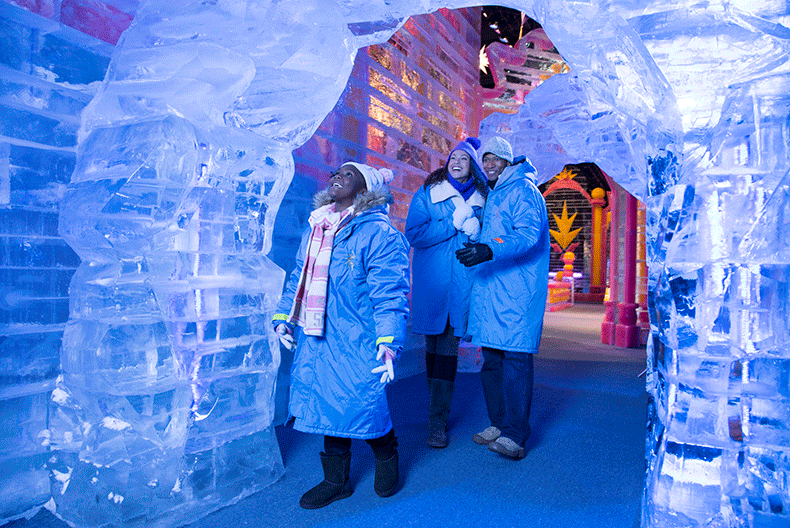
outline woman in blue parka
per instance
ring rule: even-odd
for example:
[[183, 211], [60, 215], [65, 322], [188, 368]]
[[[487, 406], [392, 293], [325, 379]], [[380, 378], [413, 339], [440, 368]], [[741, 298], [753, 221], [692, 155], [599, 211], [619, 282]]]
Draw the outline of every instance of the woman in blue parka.
[[393, 174], [387, 169], [378, 170], [360, 163], [348, 162], [332, 175], [328, 189], [316, 195], [315, 206], [296, 258], [296, 267], [290, 277], [274, 318], [275, 329], [284, 345], [291, 346], [295, 324], [301, 328], [291, 373], [289, 420], [296, 430], [324, 435], [324, 452], [320, 453], [325, 480], [301, 496], [300, 505], [308, 509], [319, 508], [353, 493], [349, 480], [351, 439], [364, 439], [372, 447], [376, 460], [374, 487], [379, 496], [395, 494], [398, 481], [398, 455], [384, 385], [393, 379], [392, 363], [402, 349], [409, 310], [407, 298], [409, 287], [408, 243], [403, 235], [390, 224], [386, 207], [393, 200], [385, 183]]
[[474, 343], [482, 347], [484, 362], [481, 377], [491, 426], [474, 436], [475, 442], [488, 445], [489, 449], [514, 459], [524, 458], [523, 448], [530, 433], [529, 418], [533, 378], [532, 357], [538, 352], [548, 287], [550, 244], [548, 218], [545, 200], [536, 185], [536, 171], [524, 156], [514, 159], [511, 146], [502, 138], [494, 137], [482, 149], [484, 170], [493, 187], [487, 198], [479, 242], [470, 245], [456, 253], [461, 263], [476, 270], [471, 297], [471, 307], [468, 331]]
[[487, 188], [477, 157], [476, 149], [480, 144], [477, 138], [469, 138], [452, 150], [445, 165], [431, 174], [413, 196], [406, 221], [405, 233], [413, 249], [412, 328], [413, 333], [425, 335], [426, 353], [425, 357], [429, 396], [429, 419], [427, 441], [429, 446], [441, 448], [448, 446], [447, 424], [457, 368], [459, 339], [466, 335], [472, 277], [471, 271], [459, 263], [454, 254], [465, 242], [477, 240], [480, 230], [480, 218]]

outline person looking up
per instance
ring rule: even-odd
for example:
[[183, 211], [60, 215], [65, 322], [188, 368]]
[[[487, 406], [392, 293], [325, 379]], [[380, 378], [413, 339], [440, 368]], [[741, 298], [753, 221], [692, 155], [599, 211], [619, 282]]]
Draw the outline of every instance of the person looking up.
[[[300, 506], [309, 509], [320, 508], [354, 493], [349, 478], [352, 438], [363, 439], [372, 447], [375, 458], [374, 489], [382, 498], [396, 493], [399, 477], [397, 444], [386, 399], [385, 384], [394, 379], [393, 363], [402, 349], [409, 310], [408, 305], [409, 280], [408, 243], [403, 235], [391, 225], [385, 207], [393, 200], [386, 185], [392, 178], [391, 171], [348, 161], [331, 175], [328, 188], [316, 195], [308, 229], [304, 232], [293, 270], [272, 321], [283, 346], [296, 348], [292, 367], [288, 422], [298, 431], [324, 435], [324, 450], [320, 455], [325, 479], [301, 497]], [[296, 342], [293, 335], [297, 325], [302, 329]]]

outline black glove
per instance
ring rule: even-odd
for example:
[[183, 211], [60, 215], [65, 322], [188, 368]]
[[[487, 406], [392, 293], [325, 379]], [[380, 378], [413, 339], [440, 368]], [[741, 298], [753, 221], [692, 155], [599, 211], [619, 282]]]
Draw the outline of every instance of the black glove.
[[467, 267], [470, 267], [492, 259], [494, 254], [488, 245], [481, 243], [471, 243], [467, 242], [464, 243], [465, 247], [456, 251], [456, 257], [461, 263]]

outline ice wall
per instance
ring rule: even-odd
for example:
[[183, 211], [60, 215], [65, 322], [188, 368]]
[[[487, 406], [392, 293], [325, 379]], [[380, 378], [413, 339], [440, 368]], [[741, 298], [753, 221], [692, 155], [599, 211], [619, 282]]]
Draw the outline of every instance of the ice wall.
[[[665, 193], [648, 198], [648, 231], [651, 240], [649, 285], [653, 334], [648, 350], [648, 385], [655, 407], [650, 419], [648, 471], [643, 513], [647, 526], [744, 526], [777, 527], [790, 525], [790, 462], [787, 457], [790, 422], [788, 383], [790, 359], [788, 324], [788, 232], [786, 227], [788, 150], [790, 103], [787, 72], [790, 30], [751, 14], [770, 4], [715, 9], [681, 8], [664, 15], [648, 14], [633, 21], [659, 61], [676, 92], [684, 118], [685, 157], [679, 182]], [[661, 19], [688, 20], [695, 30], [682, 32]], [[785, 15], [786, 6], [773, 15]], [[672, 61], [673, 49], [680, 57]]]
[[[790, 525], [790, 496], [788, 450], [790, 443], [788, 289], [788, 147], [790, 107], [788, 67], [790, 32], [783, 24], [788, 14], [787, 4], [771, 2], [613, 2], [534, 4], [536, 16], [571, 67], [571, 75], [554, 77], [531, 93], [517, 117], [494, 116], [482, 124], [482, 135], [498, 132], [509, 135], [549, 175], [565, 162], [594, 161], [647, 205], [651, 338], [648, 344], [648, 389], [651, 396], [646, 447], [647, 470], [642, 527], [777, 527]], [[591, 23], [571, 23], [578, 14], [587, 12]]]
[[105, 81], [83, 115], [76, 167], [61, 206], [60, 233], [83, 260], [70, 287], [71, 305], [62, 348], [62, 375], [54, 392], [50, 427], [52, 486], [58, 514], [77, 525], [174, 526], [233, 502], [274, 482], [283, 471], [273, 428], [273, 388], [279, 361], [279, 345], [269, 325], [285, 274], [264, 256], [271, 248], [272, 221], [293, 172], [292, 149], [306, 141], [335, 102], [347, 79], [356, 49], [352, 34], [339, 20], [323, 16], [329, 5], [306, 6], [295, 2], [214, 2], [142, 2], [134, 21], [117, 44]]
[[61, 25], [0, 1], [0, 522], [33, 512], [50, 499], [47, 432], [48, 424], [47, 403], [59, 371], [61, 340], [68, 313], [68, 284], [79, 262], [77, 255], [57, 236], [58, 200], [74, 169], [79, 114], [91, 98], [91, 87], [101, 81], [108, 65], [112, 47]]
[[[169, 524], [232, 502], [277, 477], [280, 467], [270, 429], [271, 385], [278, 352], [265, 324], [280, 275], [263, 256], [269, 247], [270, 221], [292, 172], [290, 151], [306, 140], [343, 90], [356, 47], [383, 41], [411, 15], [475, 2], [255, 2], [145, 2], [120, 42], [104, 84], [85, 114], [75, 173], [62, 206], [61, 232], [84, 261], [72, 283], [71, 314], [63, 346], [63, 376], [55, 391], [49, 432], [55, 452], [50, 474], [59, 513], [76, 524]], [[484, 123], [483, 133], [504, 132], [546, 173], [559, 160], [594, 161], [648, 205], [651, 330], [648, 388], [652, 397], [647, 443], [648, 469], [642, 521], [645, 527], [787, 526], [788, 522], [788, 377], [787, 143], [788, 135], [787, 28], [777, 24], [788, 16], [786, 3], [747, 1], [503, 1], [538, 20], [571, 67], [571, 75], [556, 76], [530, 94], [522, 112], [511, 121]], [[78, 500], [89, 492], [98, 503]]]

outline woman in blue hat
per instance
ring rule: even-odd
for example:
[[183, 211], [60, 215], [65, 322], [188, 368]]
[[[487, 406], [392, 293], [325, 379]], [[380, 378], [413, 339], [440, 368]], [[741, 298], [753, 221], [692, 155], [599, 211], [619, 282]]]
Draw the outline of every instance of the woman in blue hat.
[[406, 221], [405, 233], [413, 249], [412, 332], [425, 335], [429, 403], [427, 445], [441, 449], [448, 445], [447, 424], [457, 368], [459, 340], [466, 335], [472, 277], [472, 272], [455, 259], [455, 251], [463, 248], [465, 242], [476, 241], [480, 233], [482, 210], [488, 189], [476, 150], [480, 145], [478, 138], [468, 138], [452, 150], [445, 165], [431, 173], [413, 196]]

